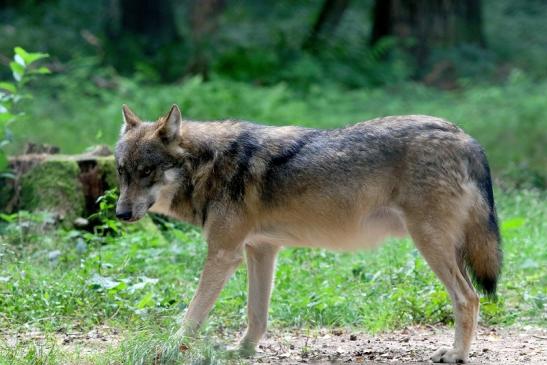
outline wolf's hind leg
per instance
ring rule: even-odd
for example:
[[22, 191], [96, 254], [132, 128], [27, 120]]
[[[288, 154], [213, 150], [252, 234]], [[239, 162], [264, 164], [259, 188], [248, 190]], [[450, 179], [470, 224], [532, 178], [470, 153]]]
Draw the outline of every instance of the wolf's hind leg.
[[433, 228], [431, 223], [413, 222], [408, 227], [411, 235], [417, 247], [431, 268], [443, 283], [450, 295], [455, 315], [455, 337], [452, 349], [441, 348], [434, 353], [431, 358], [433, 362], [450, 363], [467, 363], [471, 343], [476, 331], [479, 307], [479, 299], [468, 278], [463, 265], [459, 264], [460, 260], [457, 244], [459, 235], [448, 233], [441, 228]]
[[245, 334], [240, 343], [240, 350], [243, 355], [253, 355], [257, 344], [266, 331], [269, 303], [272, 286], [276, 257], [280, 247], [265, 243], [246, 245], [246, 256], [248, 271], [248, 326]]

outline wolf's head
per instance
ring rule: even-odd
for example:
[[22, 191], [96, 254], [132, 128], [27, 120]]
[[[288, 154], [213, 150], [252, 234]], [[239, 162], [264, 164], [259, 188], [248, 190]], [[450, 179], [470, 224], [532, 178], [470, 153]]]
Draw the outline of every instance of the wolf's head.
[[181, 150], [178, 146], [180, 135], [181, 116], [179, 108], [174, 104], [169, 113], [155, 122], [142, 122], [125, 104], [122, 108], [124, 122], [119, 140], [115, 150], [115, 157], [119, 181], [120, 195], [116, 208], [116, 215], [119, 219], [131, 222], [139, 220], [158, 199], [162, 189], [175, 186], [182, 177], [183, 171], [180, 167], [180, 156]]

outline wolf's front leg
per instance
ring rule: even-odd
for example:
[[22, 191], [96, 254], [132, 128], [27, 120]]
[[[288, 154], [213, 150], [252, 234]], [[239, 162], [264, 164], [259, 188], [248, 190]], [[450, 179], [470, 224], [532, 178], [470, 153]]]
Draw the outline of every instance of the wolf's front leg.
[[280, 247], [265, 243], [246, 245], [246, 256], [248, 271], [248, 326], [245, 334], [240, 343], [240, 351], [242, 355], [248, 356], [252, 355], [255, 351], [257, 344], [266, 331], [269, 303], [276, 257]]
[[209, 250], [197, 290], [191, 302], [184, 318], [182, 327], [178, 334], [185, 336], [193, 336], [199, 328], [207, 316], [214, 304], [220, 292], [228, 280], [242, 260], [242, 249], [241, 244], [231, 248], [221, 245], [213, 245], [209, 244]]

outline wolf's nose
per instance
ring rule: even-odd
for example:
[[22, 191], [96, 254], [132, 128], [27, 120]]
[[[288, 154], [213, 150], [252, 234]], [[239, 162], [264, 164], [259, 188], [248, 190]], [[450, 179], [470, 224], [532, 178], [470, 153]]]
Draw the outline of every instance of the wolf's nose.
[[132, 212], [130, 211], [125, 211], [127, 212], [117, 213], [116, 212], [116, 216], [118, 219], [125, 220], [129, 220], [132, 216]]

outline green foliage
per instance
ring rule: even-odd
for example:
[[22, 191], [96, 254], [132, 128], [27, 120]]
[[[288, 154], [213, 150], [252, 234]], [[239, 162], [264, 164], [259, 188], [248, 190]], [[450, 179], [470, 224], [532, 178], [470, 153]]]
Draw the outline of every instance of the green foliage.
[[[47, 331], [86, 329], [104, 323], [117, 328], [155, 333], [155, 337], [137, 333], [124, 344], [123, 356], [148, 356], [165, 337], [162, 333], [169, 333], [177, 329], [181, 312], [188, 304], [196, 287], [206, 249], [199, 232], [189, 226], [164, 221], [163, 233], [129, 229], [123, 236], [107, 236], [99, 243], [94, 233], [55, 229], [49, 216], [20, 213], [3, 217], [4, 223], [0, 225], [0, 304], [2, 311], [0, 326], [10, 328], [25, 324]], [[279, 258], [270, 314], [273, 326], [315, 327], [320, 326], [352, 326], [377, 331], [414, 324], [453, 323], [453, 315], [448, 294], [408, 240], [390, 242], [375, 252], [335, 253], [322, 250], [298, 249], [284, 249]], [[514, 191], [496, 193], [502, 225], [505, 260], [498, 301], [482, 297], [481, 322], [488, 324], [545, 324], [547, 254], [542, 248], [546, 245], [547, 215], [544, 192], [530, 191]], [[246, 321], [246, 269], [240, 268], [222, 293], [204, 330], [215, 332], [221, 327], [237, 331]], [[91, 248], [86, 251], [78, 250], [82, 240]]]
[[[369, 43], [372, 23], [371, 18], [372, 1], [351, 2], [335, 32], [328, 33], [311, 52], [303, 49], [302, 45], [313, 25], [322, 3], [316, 1], [265, 0], [232, 2], [224, 8], [212, 33], [203, 40], [200, 51], [208, 60], [211, 76], [271, 85], [281, 82], [290, 83], [293, 88], [307, 89], [317, 84], [332, 83], [349, 87], [369, 87], [406, 81], [416, 73], [415, 67], [396, 46], [394, 41], [388, 39], [372, 48]], [[6, 25], [1, 31], [0, 54], [7, 54], [16, 45], [33, 46], [37, 44], [44, 50], [54, 55], [64, 69], [69, 68], [75, 59], [92, 58], [97, 61], [97, 71], [116, 67], [118, 72], [147, 83], [163, 81], [168, 83], [187, 75], [197, 47], [192, 33], [191, 2], [172, 2], [172, 9], [168, 9], [176, 23], [176, 37], [167, 42], [159, 35], [154, 42], [140, 34], [126, 34], [112, 43], [112, 30], [120, 28], [121, 24], [109, 24], [121, 17], [108, 2], [86, 2], [70, 0], [59, 0], [55, 4], [32, 1], [0, 8], [0, 17]], [[545, 17], [547, 13], [547, 6], [541, 1], [484, 0], [483, 5], [484, 30], [487, 42], [486, 49], [464, 44], [451, 49], [436, 48], [426, 69], [418, 70], [420, 75], [429, 75], [436, 65], [449, 62], [455, 74], [448, 77], [458, 84], [460, 79], [496, 83], [504, 81], [512, 68], [524, 69], [535, 78], [547, 77], [544, 60], [547, 56]]]
[[15, 47], [13, 59], [9, 64], [14, 82], [0, 82], [0, 178], [7, 176], [8, 162], [7, 156], [5, 148], [12, 140], [12, 134], [9, 127], [13, 123], [22, 119], [24, 113], [18, 112], [17, 106], [23, 99], [32, 97], [28, 94], [24, 93], [24, 86], [36, 76], [49, 73], [49, 69], [45, 67], [35, 67], [34, 63], [49, 56], [43, 53], [30, 53], [19, 47]]
[[262, 87], [217, 78], [207, 82], [197, 77], [185, 80], [182, 84], [158, 86], [140, 84], [124, 78], [111, 79], [119, 86], [114, 90], [85, 86], [92, 73], [82, 66], [74, 76], [58, 75], [48, 78], [47, 83], [35, 89], [35, 99], [26, 111], [40, 120], [40, 128], [24, 128], [23, 124], [13, 129], [21, 138], [58, 145], [66, 152], [75, 153], [98, 143], [113, 145], [118, 137], [121, 123], [120, 106], [126, 102], [144, 118], [150, 120], [166, 112], [167, 107], [175, 102], [181, 105], [185, 118], [202, 120], [237, 118], [276, 125], [294, 124], [312, 127], [334, 128], [350, 123], [386, 115], [403, 114], [427, 114], [445, 118], [460, 126], [484, 146], [496, 177], [503, 177], [510, 185], [545, 187], [547, 175], [544, 167], [547, 163], [544, 147], [547, 143], [547, 124], [544, 116], [547, 110], [543, 95], [547, 94], [547, 82], [531, 80], [523, 71], [515, 70], [506, 83], [500, 86], [486, 85], [471, 85], [459, 92], [444, 92], [412, 83], [404, 83], [385, 89], [346, 90], [332, 85], [328, 87], [315, 87], [304, 93], [291, 89], [288, 84], [281, 83], [274, 86]]
[[103, 236], [108, 233], [112, 233], [115, 235], [120, 235], [123, 231], [123, 226], [119, 220], [115, 216], [115, 209], [118, 196], [118, 188], [113, 188], [108, 190], [101, 196], [97, 200], [99, 207], [98, 211], [89, 217], [90, 220], [97, 220], [99, 224], [94, 226], [94, 233]]
[[[533, 79], [544, 79], [547, 75], [547, 69], [544, 65], [547, 54], [547, 39], [544, 35], [547, 31], [547, 24], [544, 20], [547, 15], [547, 7], [544, 1], [533, 1], [487, 0], [483, 3], [485, 7], [484, 18], [484, 25], [490, 51], [495, 53], [497, 64], [510, 64], [529, 73]], [[498, 69], [498, 78], [502, 75], [505, 68], [503, 66]]]

